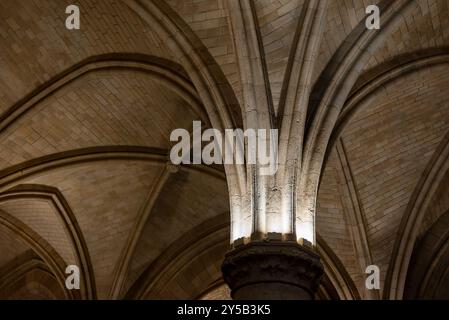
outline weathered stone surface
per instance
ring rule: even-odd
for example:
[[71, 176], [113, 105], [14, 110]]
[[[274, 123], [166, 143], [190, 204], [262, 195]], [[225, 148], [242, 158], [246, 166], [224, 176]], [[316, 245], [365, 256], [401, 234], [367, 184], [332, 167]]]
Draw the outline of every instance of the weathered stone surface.
[[224, 280], [230, 287], [232, 291], [231, 295], [235, 299], [313, 299], [323, 272], [323, 266], [317, 253], [310, 248], [305, 247], [293, 242], [272, 241], [251, 242], [234, 249], [227, 254], [222, 267]]

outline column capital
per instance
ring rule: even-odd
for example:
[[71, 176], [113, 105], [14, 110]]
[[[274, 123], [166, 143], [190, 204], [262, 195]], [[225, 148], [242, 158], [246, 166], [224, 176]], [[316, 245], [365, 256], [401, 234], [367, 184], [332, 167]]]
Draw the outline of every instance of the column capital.
[[231, 294], [234, 299], [313, 299], [323, 272], [323, 266], [318, 255], [312, 248], [301, 245], [294, 241], [253, 241], [234, 248], [227, 253], [222, 268], [224, 279], [231, 289]]

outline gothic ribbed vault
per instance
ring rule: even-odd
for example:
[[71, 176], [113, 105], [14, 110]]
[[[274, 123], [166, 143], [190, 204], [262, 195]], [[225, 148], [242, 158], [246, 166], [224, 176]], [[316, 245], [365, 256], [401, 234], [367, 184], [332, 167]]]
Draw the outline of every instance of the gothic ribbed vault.
[[[318, 292], [318, 299], [448, 298], [449, 190], [449, 8], [447, 0], [380, 0], [382, 28], [378, 31], [365, 30], [365, 8], [371, 1], [281, 0], [139, 0], [77, 1], [81, 9], [81, 30], [72, 31], [64, 28], [68, 0], [34, 1], [0, 1], [0, 280], [0, 299], [201, 299], [228, 299], [229, 291], [219, 270], [235, 229], [236, 208], [242, 208], [251, 185], [251, 175], [238, 166], [172, 165], [169, 158], [170, 132], [178, 127], [191, 131], [194, 119], [216, 129], [257, 127], [281, 129], [280, 158], [285, 160], [277, 181], [264, 181], [268, 199], [282, 200], [297, 217], [315, 226], [314, 240], [326, 270]], [[82, 272], [82, 290], [70, 292], [64, 288], [65, 266], [76, 263]], [[381, 269], [381, 289], [372, 291], [365, 289], [365, 268], [373, 263]]]

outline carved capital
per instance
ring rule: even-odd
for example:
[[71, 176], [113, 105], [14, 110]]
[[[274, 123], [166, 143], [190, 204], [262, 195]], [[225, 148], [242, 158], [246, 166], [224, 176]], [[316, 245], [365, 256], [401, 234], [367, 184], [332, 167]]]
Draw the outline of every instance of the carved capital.
[[222, 269], [224, 279], [231, 289], [233, 298], [241, 299], [313, 299], [323, 273], [323, 269], [319, 255], [310, 248], [302, 246], [295, 242], [279, 241], [255, 241], [242, 245], [227, 253]]

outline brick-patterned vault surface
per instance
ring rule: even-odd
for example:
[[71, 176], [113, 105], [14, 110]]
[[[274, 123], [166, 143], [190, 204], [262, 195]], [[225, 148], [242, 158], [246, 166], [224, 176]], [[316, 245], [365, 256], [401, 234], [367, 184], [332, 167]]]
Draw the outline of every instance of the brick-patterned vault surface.
[[[0, 0], [0, 299], [229, 299], [231, 294], [219, 271], [237, 223], [256, 229], [256, 215], [287, 217], [298, 224], [311, 222], [311, 239], [301, 227], [282, 232], [312, 241], [323, 262], [325, 274], [315, 297], [319, 299], [393, 299], [429, 297], [449, 297], [448, 275], [449, 237], [446, 232], [449, 203], [449, 6], [448, 0], [103, 0], [78, 0], [81, 20], [80, 30], [68, 30], [65, 25], [69, 0]], [[193, 130], [193, 121], [201, 121], [203, 128], [228, 129], [271, 128], [279, 131], [279, 171], [271, 178], [260, 177], [254, 167], [213, 164], [175, 165], [170, 161], [171, 133], [176, 129]], [[381, 29], [365, 29], [366, 7], [376, 3], [381, 9]], [[66, 266], [77, 265], [83, 277], [79, 291], [65, 288]], [[365, 286], [366, 267], [374, 264], [380, 269], [380, 289], [371, 291]]]

